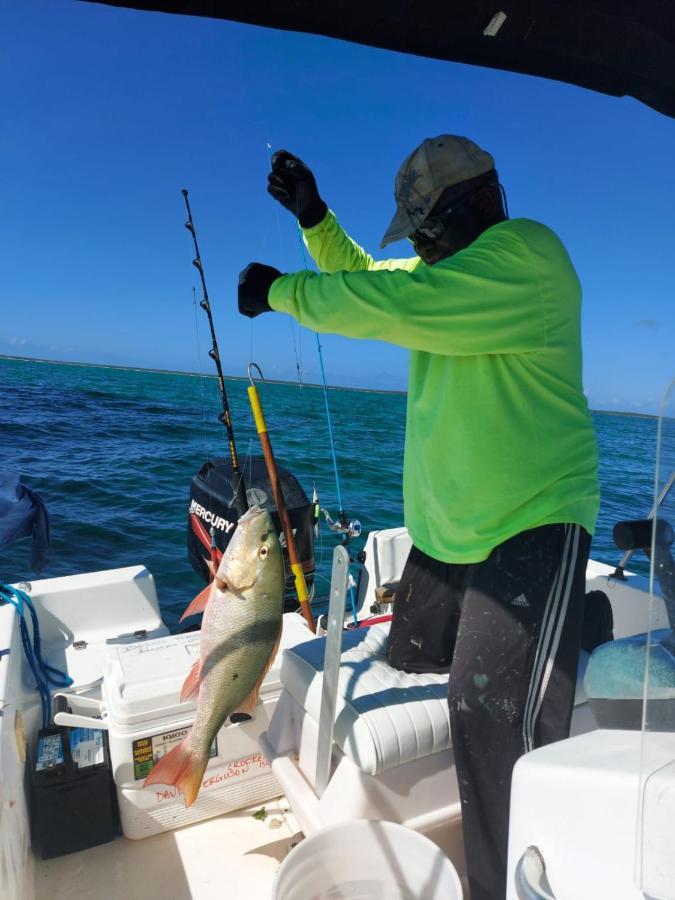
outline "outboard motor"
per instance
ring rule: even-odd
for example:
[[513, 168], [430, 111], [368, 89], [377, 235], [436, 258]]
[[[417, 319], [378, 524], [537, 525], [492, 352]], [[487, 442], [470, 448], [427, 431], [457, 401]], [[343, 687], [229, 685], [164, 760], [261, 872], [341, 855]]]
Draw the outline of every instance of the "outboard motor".
[[659, 581], [670, 627], [618, 640], [603, 644], [594, 651], [589, 661], [585, 678], [585, 690], [596, 721], [601, 728], [639, 730], [642, 726], [646, 656], [649, 647], [649, 681], [652, 694], [649, 704], [647, 725], [650, 731], [670, 730], [675, 719], [675, 563], [671, 550], [674, 537], [672, 526], [664, 518], [621, 522], [615, 525], [613, 534], [615, 542], [621, 551], [641, 549], [651, 558], [653, 537], [654, 572]]
[[[233, 533], [239, 517], [234, 505], [236, 483], [230, 460], [216, 459], [206, 462], [191, 481], [187, 526], [187, 541], [188, 557], [195, 572], [206, 582], [212, 579], [208, 563], [211, 558], [211, 548], [214, 541], [219, 561]], [[303, 489], [292, 473], [278, 465], [279, 480], [296, 540], [298, 555], [303, 568], [308, 590], [311, 597], [315, 570], [313, 547], [313, 508]], [[258, 505], [270, 511], [274, 523], [278, 531], [284, 554], [286, 578], [286, 598], [285, 609], [296, 609], [298, 605], [281, 523], [275, 507], [273, 494], [264, 458], [260, 456], [249, 457], [243, 469], [246, 492], [249, 505]]]

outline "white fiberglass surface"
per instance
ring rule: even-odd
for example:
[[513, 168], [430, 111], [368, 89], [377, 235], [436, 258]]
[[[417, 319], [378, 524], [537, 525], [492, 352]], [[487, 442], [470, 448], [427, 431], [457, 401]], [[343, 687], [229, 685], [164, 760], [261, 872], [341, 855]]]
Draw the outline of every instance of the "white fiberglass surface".
[[236, 900], [269, 900], [273, 876], [280, 863], [302, 836], [285, 799], [281, 798], [253, 808], [244, 809], [183, 828], [136, 841], [120, 837], [110, 843], [48, 861], [36, 861], [34, 900], [68, 900], [98, 897], [107, 900], [129, 900], [133, 898], [164, 898], [172, 900], [211, 900], [226, 897]]

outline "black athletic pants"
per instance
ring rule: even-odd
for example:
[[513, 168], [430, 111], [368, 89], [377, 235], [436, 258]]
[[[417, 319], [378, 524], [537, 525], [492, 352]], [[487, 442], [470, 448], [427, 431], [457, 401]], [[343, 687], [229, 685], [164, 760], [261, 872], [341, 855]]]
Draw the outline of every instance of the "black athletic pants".
[[546, 525], [518, 534], [493, 550], [487, 561], [474, 564], [445, 564], [431, 558], [413, 546], [396, 592], [388, 649], [390, 665], [408, 672], [449, 672], [449, 705], [451, 734], [462, 807], [464, 841], [472, 900], [504, 900], [506, 883], [510, 789], [513, 765], [524, 752], [568, 736], [573, 707], [582, 626], [586, 568], [591, 538], [580, 525]]

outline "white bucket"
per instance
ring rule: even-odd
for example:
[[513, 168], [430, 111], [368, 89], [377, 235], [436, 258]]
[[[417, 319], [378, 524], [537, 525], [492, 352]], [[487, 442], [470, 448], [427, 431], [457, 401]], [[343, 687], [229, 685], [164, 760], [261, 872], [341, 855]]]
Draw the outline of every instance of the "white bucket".
[[428, 838], [399, 824], [385, 821], [353, 821], [330, 826], [305, 839], [291, 851], [276, 872], [270, 900], [462, 900], [462, 889], [459, 877], [449, 858]]

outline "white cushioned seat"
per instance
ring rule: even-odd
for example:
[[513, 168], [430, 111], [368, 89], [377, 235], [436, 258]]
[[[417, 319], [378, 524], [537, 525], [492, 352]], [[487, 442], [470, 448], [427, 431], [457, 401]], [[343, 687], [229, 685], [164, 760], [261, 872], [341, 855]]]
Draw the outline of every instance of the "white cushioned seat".
[[[392, 668], [386, 661], [386, 646], [389, 624], [371, 626], [344, 632], [338, 689], [334, 741], [345, 755], [349, 756], [362, 771], [374, 775], [385, 770], [449, 749], [451, 743], [447, 699], [447, 674], [408, 674]], [[321, 637], [284, 651], [281, 666], [281, 685], [319, 726], [325, 640]], [[578, 687], [575, 705], [586, 698]], [[582, 654], [580, 677], [588, 655]]]
[[[344, 632], [336, 711], [334, 741], [363, 771], [372, 774], [447, 749], [450, 743], [447, 703], [447, 674], [407, 674], [392, 668], [385, 660], [388, 623]], [[281, 669], [281, 679], [283, 686], [315, 722], [319, 724], [325, 640], [315, 639], [284, 652]]]

